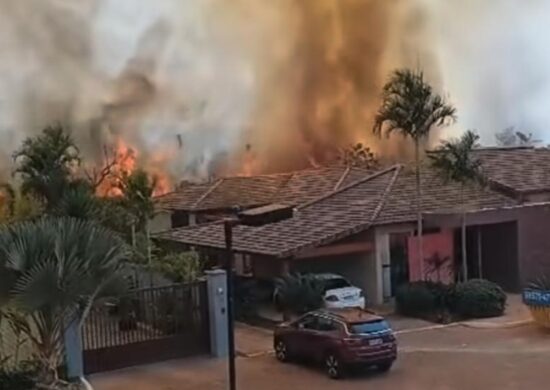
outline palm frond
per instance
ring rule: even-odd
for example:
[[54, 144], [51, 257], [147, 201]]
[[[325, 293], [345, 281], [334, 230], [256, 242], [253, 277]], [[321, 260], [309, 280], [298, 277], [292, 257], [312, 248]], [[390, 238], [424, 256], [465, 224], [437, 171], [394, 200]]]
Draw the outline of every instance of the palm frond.
[[446, 103], [442, 97], [434, 93], [431, 86], [425, 81], [423, 72], [406, 69], [394, 71], [383, 88], [382, 103], [375, 117], [373, 128], [373, 133], [379, 136], [383, 134], [389, 135], [397, 131], [406, 137], [410, 137], [417, 140], [426, 136], [434, 126], [441, 126], [456, 119], [456, 108]]

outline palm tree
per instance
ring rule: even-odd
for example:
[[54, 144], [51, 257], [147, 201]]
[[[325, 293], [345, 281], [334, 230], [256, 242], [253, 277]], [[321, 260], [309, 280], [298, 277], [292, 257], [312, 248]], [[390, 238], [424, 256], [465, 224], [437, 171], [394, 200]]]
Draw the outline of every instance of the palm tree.
[[46, 217], [39, 220], [15, 223], [0, 228], [0, 273], [2, 277], [0, 302], [25, 314], [24, 332], [35, 348], [43, 369], [44, 381], [49, 383], [57, 381], [57, 369], [62, 358], [63, 333], [67, 326], [75, 321], [81, 326], [95, 301], [109, 288], [120, 285], [120, 273], [122, 262], [129, 256], [125, 242], [110, 231], [95, 223], [66, 217], [60, 218]]
[[483, 183], [483, 177], [481, 169], [481, 163], [474, 157], [472, 152], [476, 147], [479, 136], [471, 131], [467, 131], [458, 139], [443, 141], [441, 145], [437, 148], [435, 152], [429, 154], [432, 165], [439, 173], [446, 182], [453, 181], [460, 184], [461, 222], [462, 248], [462, 275], [464, 280], [468, 280], [467, 254], [466, 251], [466, 215], [464, 195], [464, 189], [467, 184], [479, 184]]
[[388, 136], [396, 131], [404, 137], [413, 139], [415, 149], [416, 181], [416, 203], [418, 246], [418, 255], [422, 265], [423, 253], [422, 228], [422, 205], [420, 159], [420, 145], [427, 137], [432, 129], [445, 124], [456, 119], [456, 109], [451, 105], [446, 103], [445, 99], [433, 91], [431, 86], [426, 82], [422, 71], [403, 70], [395, 70], [383, 88], [382, 103], [375, 117], [373, 132], [380, 137], [384, 133]]
[[39, 136], [26, 138], [20, 148], [13, 155], [16, 166], [14, 173], [21, 177], [22, 181], [21, 189], [23, 194], [32, 194], [45, 203], [47, 210], [55, 207], [65, 190], [76, 167], [80, 162], [79, 152], [70, 134], [60, 125], [46, 127]]

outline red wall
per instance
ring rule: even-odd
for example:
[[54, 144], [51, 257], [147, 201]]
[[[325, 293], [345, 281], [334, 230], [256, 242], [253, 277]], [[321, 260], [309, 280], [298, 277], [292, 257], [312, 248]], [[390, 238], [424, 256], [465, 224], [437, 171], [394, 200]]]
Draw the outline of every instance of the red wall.
[[[423, 254], [425, 259], [423, 264], [419, 261], [418, 254], [418, 240], [416, 236], [410, 236], [407, 243], [408, 247], [409, 277], [410, 281], [425, 280], [440, 281], [444, 283], [450, 283], [454, 281], [453, 263], [454, 265], [453, 252], [454, 247], [453, 240], [453, 234], [452, 230], [443, 230], [439, 233], [431, 234], [427, 234], [423, 236]], [[438, 255], [440, 259], [446, 259], [443, 266], [439, 269], [439, 275], [429, 259], [433, 259], [434, 255]]]

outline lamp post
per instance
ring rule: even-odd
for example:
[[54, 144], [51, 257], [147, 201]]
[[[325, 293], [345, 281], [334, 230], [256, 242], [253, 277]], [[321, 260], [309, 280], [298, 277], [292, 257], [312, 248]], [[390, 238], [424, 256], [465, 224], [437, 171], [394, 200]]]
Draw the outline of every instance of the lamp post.
[[227, 328], [228, 344], [228, 358], [229, 380], [229, 390], [236, 390], [235, 350], [234, 329], [234, 312], [233, 307], [234, 303], [233, 290], [233, 269], [234, 265], [233, 246], [233, 226], [238, 224], [238, 220], [230, 219], [226, 219], [224, 222], [224, 230], [226, 249], [226, 264], [227, 290], [227, 308], [228, 324]]
[[228, 324], [227, 328], [228, 344], [228, 356], [229, 390], [236, 390], [235, 348], [234, 329], [234, 317], [233, 270], [234, 266], [233, 245], [233, 227], [238, 225], [253, 226], [257, 227], [291, 218], [293, 215], [293, 208], [288, 206], [274, 204], [241, 212], [239, 207], [235, 207], [234, 210], [237, 217], [224, 219], [224, 232], [226, 251], [226, 257], [225, 262], [227, 281], [227, 308]]

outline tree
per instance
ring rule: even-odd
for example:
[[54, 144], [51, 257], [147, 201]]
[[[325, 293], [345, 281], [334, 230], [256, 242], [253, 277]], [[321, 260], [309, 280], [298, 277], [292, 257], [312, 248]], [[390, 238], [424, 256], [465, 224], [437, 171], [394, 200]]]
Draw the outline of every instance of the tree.
[[373, 132], [379, 136], [384, 133], [388, 136], [395, 132], [413, 140], [415, 149], [416, 181], [416, 203], [418, 246], [418, 258], [423, 260], [422, 219], [421, 166], [420, 161], [420, 145], [427, 137], [432, 129], [445, 124], [456, 119], [456, 109], [451, 105], [446, 103], [445, 99], [433, 91], [431, 86], [426, 82], [422, 71], [396, 70], [391, 76], [383, 88], [382, 103], [375, 117]]
[[154, 216], [154, 207], [153, 196], [157, 183], [156, 178], [149, 176], [143, 169], [137, 169], [130, 173], [123, 173], [118, 184], [122, 194], [123, 202], [130, 213], [134, 215], [135, 219], [135, 226], [138, 231], [143, 231], [146, 229], [148, 220]]
[[69, 185], [74, 170], [80, 163], [79, 151], [75, 144], [71, 135], [60, 125], [46, 127], [39, 136], [25, 138], [21, 147], [13, 155], [16, 166], [14, 173], [22, 178], [22, 194], [31, 194], [44, 202], [48, 210], [56, 206], [62, 195]]
[[39, 216], [42, 212], [42, 204], [35, 198], [31, 195], [24, 195], [9, 183], [0, 184], [0, 223], [10, 223], [33, 218]]
[[275, 304], [283, 310], [283, 315], [286, 321], [291, 313], [301, 314], [305, 312], [317, 309], [322, 306], [323, 300], [323, 284], [318, 280], [306, 274], [289, 274], [275, 280], [275, 289], [274, 296]]
[[67, 218], [46, 217], [35, 221], [14, 223], [0, 228], [0, 304], [8, 305], [25, 314], [22, 329], [35, 348], [42, 367], [43, 380], [48, 383], [57, 381], [57, 369], [61, 363], [64, 329], [75, 321], [81, 326], [95, 301], [114, 286], [121, 286], [120, 272], [122, 264], [127, 258], [129, 253], [125, 242], [110, 231], [93, 222]]
[[342, 150], [339, 159], [345, 166], [350, 167], [357, 167], [359, 168], [370, 169], [374, 168], [379, 164], [374, 154], [369, 147], [365, 146], [361, 143], [357, 143], [346, 148]]
[[188, 252], [169, 253], [164, 256], [158, 257], [153, 264], [153, 268], [161, 273], [176, 283], [191, 283], [197, 281], [202, 274], [203, 269], [203, 265], [197, 252], [193, 251]]
[[442, 142], [442, 143], [434, 152], [429, 154], [432, 165], [446, 182], [453, 181], [460, 184], [461, 221], [462, 249], [462, 276], [464, 280], [468, 280], [467, 254], [466, 251], [466, 215], [464, 195], [464, 189], [466, 185], [479, 183], [483, 183], [483, 176], [481, 168], [481, 162], [475, 158], [472, 152], [476, 147], [479, 136], [471, 131], [467, 131], [460, 138]]
[[73, 182], [66, 190], [52, 211], [52, 214], [59, 216], [73, 217], [75, 218], [102, 221], [100, 211], [99, 209], [101, 205], [98, 199], [95, 195], [91, 186], [86, 181], [82, 181], [78, 182]]
[[535, 140], [532, 133], [527, 133], [519, 131], [515, 131], [515, 127], [509, 127], [495, 134], [496, 141], [498, 146], [504, 147], [525, 146], [532, 146], [541, 142], [540, 140]]

